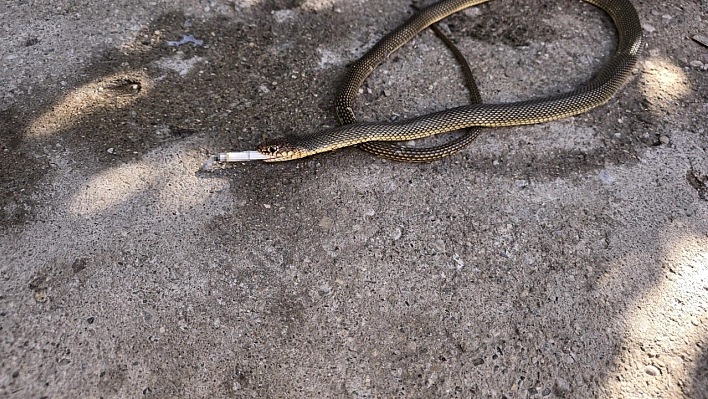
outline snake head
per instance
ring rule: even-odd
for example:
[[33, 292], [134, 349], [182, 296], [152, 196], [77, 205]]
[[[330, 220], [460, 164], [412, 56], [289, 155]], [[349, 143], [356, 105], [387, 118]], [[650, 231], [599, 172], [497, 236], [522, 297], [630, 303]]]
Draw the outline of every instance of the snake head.
[[263, 161], [272, 162], [286, 161], [304, 157], [308, 155], [307, 150], [297, 145], [291, 143], [285, 138], [283, 139], [278, 139], [265, 142], [257, 146], [256, 150], [269, 158]]

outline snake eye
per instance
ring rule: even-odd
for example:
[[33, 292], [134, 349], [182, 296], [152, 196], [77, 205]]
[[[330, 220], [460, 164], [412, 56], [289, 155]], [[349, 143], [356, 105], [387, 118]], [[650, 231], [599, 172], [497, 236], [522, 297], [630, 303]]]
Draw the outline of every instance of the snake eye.
[[276, 153], [278, 150], [278, 146], [271, 146], [268, 148], [268, 152], [271, 153]]

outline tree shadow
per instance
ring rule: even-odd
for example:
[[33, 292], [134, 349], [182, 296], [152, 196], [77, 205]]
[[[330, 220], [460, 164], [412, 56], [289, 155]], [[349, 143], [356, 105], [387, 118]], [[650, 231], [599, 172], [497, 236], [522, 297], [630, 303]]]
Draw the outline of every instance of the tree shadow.
[[[322, 33], [321, 37], [283, 35], [295, 28], [294, 23], [251, 24], [241, 19], [220, 17], [204, 22], [191, 21], [183, 14], [176, 12], [159, 16], [136, 35], [136, 40], [121, 48], [108, 51], [88, 62], [86, 67], [69, 80], [70, 92], [47, 88], [47, 97], [1, 112], [0, 118], [8, 131], [0, 139], [6, 154], [0, 162], [0, 182], [3, 194], [0, 198], [0, 225], [7, 226], [30, 220], [36, 213], [37, 184], [58, 159], [75, 167], [97, 171], [137, 159], [167, 142], [182, 141], [198, 132], [205, 135], [203, 146], [214, 152], [234, 148], [251, 148], [264, 137], [299, 131], [299, 125], [311, 130], [334, 123], [331, 101], [344, 67], [310, 72], [319, 45], [337, 46], [346, 34], [335, 29], [347, 17], [330, 11], [327, 19], [316, 18], [314, 13], [304, 16], [308, 25]], [[607, 143], [603, 148], [586, 151], [569, 149], [540, 155], [533, 151], [522, 151], [511, 156], [464, 153], [441, 163], [460, 162], [468, 170], [509, 176], [532, 175], [542, 180], [599, 170], [606, 164], [634, 163], [638, 151], [657, 142], [629, 134], [618, 138], [604, 131], [600, 140]], [[638, 103], [620, 96], [610, 105], [589, 113], [581, 125], [593, 125], [598, 118], [616, 118], [621, 112], [635, 132], [643, 131], [652, 121]], [[80, 89], [100, 81], [102, 106], [94, 106], [90, 103], [96, 97], [88, 97], [73, 104], [75, 109], [61, 110]], [[263, 2], [249, 12], [268, 21], [272, 11], [287, 8], [291, 2]], [[187, 32], [206, 42], [201, 46], [186, 44], [177, 48], [166, 45], [167, 40], [178, 40]], [[380, 162], [370, 156], [362, 154], [362, 162]], [[53, 126], [43, 126], [36, 110]], [[495, 136], [502, 140], [511, 139], [505, 132]], [[31, 129], [38, 129], [45, 134], [26, 134]], [[303, 54], [300, 48], [311, 48], [311, 52]], [[501, 159], [504, 166], [491, 165]], [[485, 129], [482, 135], [497, 134]], [[320, 121], [310, 115], [324, 115]], [[317, 98], [313, 103], [302, 98]]]
[[[563, 203], [550, 209], [531, 204], [540, 219], [560, 219], [561, 230], [539, 224], [523, 234], [501, 231], [515, 223], [504, 208], [510, 203], [488, 203], [474, 194], [475, 174], [493, 179], [526, 176], [537, 182], [551, 182], [560, 177], [592, 174], [606, 166], [637, 162], [637, 153], [658, 143], [637, 134], [655, 122], [637, 101], [622, 94], [607, 106], [587, 114], [578, 124], [593, 125], [600, 119], [625, 117], [633, 133], [616, 138], [611, 131], [597, 133], [607, 145], [595, 150], [559, 150], [551, 154], [526, 150], [513, 155], [507, 147], [498, 155], [470, 152], [430, 164], [416, 165], [389, 163], [349, 149], [285, 165], [237, 165], [198, 175], [229, 180], [232, 203], [222, 215], [204, 217], [208, 233], [192, 239], [202, 252], [223, 256], [224, 268], [234, 267], [230, 255], [253, 263], [237, 274], [255, 292], [266, 285], [288, 293], [264, 308], [264, 323], [274, 331], [288, 320], [315, 313], [326, 314], [332, 289], [308, 278], [353, 281], [341, 288], [341, 297], [354, 298], [363, 293], [372, 295], [370, 312], [362, 317], [381, 321], [392, 333], [381, 355], [391, 359], [403, 387], [429, 390], [435, 374], [414, 365], [429, 363], [442, 370], [454, 361], [480, 368], [461, 371], [447, 380], [516, 373], [505, 354], [521, 348], [534, 348], [535, 341], [526, 332], [549, 332], [548, 344], [525, 353], [569, 362], [572, 346], [580, 360], [596, 361], [593, 348], [577, 337], [579, 331], [605, 331], [577, 313], [599, 306], [590, 299], [580, 303], [555, 291], [567, 283], [549, 284], [546, 278], [578, 270], [578, 290], [591, 293], [608, 268], [622, 266], [611, 263], [608, 238], [618, 226], [606, 214], [592, 215], [581, 225], [582, 202]], [[317, 45], [343, 41], [337, 27], [346, 17], [333, 12], [330, 20], [304, 16], [309, 25], [321, 24], [322, 37], [283, 37], [284, 27], [218, 18], [204, 23], [191, 22], [180, 12], [162, 15], [140, 32], [128, 48], [112, 50], [91, 61], [71, 85], [77, 89], [99, 81], [107, 105], [90, 109], [90, 114], [59, 113], [72, 93], [57, 93], [53, 100], [24, 107], [40, 109], [42, 115], [63, 115], [59, 129], [41, 125], [34, 137], [25, 133], [37, 123], [35, 115], [13, 108], [0, 115], [11, 131], [0, 139], [10, 155], [0, 160], [2, 228], [35, 220], [38, 200], [48, 201], [38, 184], [59, 165], [84, 172], [89, 180], [105, 171], [146, 159], [159, 148], [169, 152], [178, 145], [204, 155], [226, 149], [252, 147], [264, 137], [333, 123], [330, 101], [344, 68], [307, 72], [317, 59]], [[441, 271], [427, 265], [446, 265], [446, 253], [473, 253], [498, 235], [500, 247], [514, 250], [490, 254], [482, 263], [448, 271], [449, 280], [437, 280]], [[337, 351], [355, 353], [345, 361], [378, 364], [370, 336], [378, 331], [354, 324], [348, 328], [368, 345], [360, 353], [335, 340]], [[266, 372], [247, 350], [234, 373], [242, 386], [261, 384], [253, 379]], [[271, 284], [269, 266], [281, 272], [298, 262], [299, 269], [291, 272], [317, 289], [295, 288], [295, 284]], [[488, 304], [477, 303], [471, 312], [468, 301], [478, 300], [480, 291], [497, 301], [470, 326], [463, 319]], [[348, 267], [369, 256], [382, 266], [403, 265], [388, 271], [350, 271]], [[431, 288], [428, 281], [441, 281], [436, 306], [406, 292]], [[139, 223], [129, 207], [107, 206], [94, 219], [124, 212], [127, 226]], [[167, 47], [165, 40], [178, 40], [187, 32], [210, 46]], [[269, 20], [271, 10], [294, 5], [289, 2], [270, 2], [255, 12], [262, 21]], [[460, 237], [457, 244], [426, 246], [431, 232], [440, 237]], [[109, 379], [123, 380], [125, 372], [101, 374], [105, 390], [119, 390]], [[308, 338], [294, 353], [303, 357], [320, 348]], [[344, 301], [336, 304], [341, 314], [357, 315], [357, 305]], [[476, 214], [446, 206], [450, 198], [463, 199], [456, 203], [482, 211]], [[501, 319], [509, 330], [499, 336], [485, 330]], [[293, 330], [302, 337], [320, 333], [293, 322]], [[509, 291], [517, 278], [526, 278], [526, 292]], [[91, 270], [78, 261], [71, 263], [76, 275]], [[646, 278], [642, 288], [653, 285], [661, 276], [657, 273]], [[621, 348], [609, 347], [603, 356], [614, 359]], [[290, 345], [289, 337], [275, 337], [276, 347]], [[391, 279], [393, 288], [377, 284], [375, 277]], [[276, 210], [290, 216], [289, 222], [280, 224]], [[198, 358], [198, 349], [189, 345], [187, 358]], [[164, 227], [181, 228], [179, 221], [162, 221]], [[240, 301], [257, 300], [240, 292], [233, 295]], [[529, 374], [526, 384], [540, 384], [539, 377]], [[512, 145], [516, 150], [533, 145], [523, 141]], [[437, 334], [445, 338], [413, 345]], [[179, 393], [182, 381], [167, 381]], [[508, 130], [496, 136], [501, 140], [511, 140]], [[233, 292], [229, 282], [219, 286], [224, 292]], [[409, 192], [419, 193], [419, 203], [410, 200]], [[340, 254], [345, 245], [352, 248], [346, 258]], [[506, 218], [504, 222], [485, 220], [488, 216]], [[201, 304], [206, 311], [214, 298], [208, 298]], [[411, 231], [410, 226], [425, 226], [426, 231]], [[110, 238], [111, 232], [103, 232], [98, 241]], [[550, 245], [547, 236], [565, 245]], [[657, 240], [658, 233], [649, 233], [648, 241]], [[617, 293], [631, 298], [638, 291]], [[532, 385], [527, 392], [546, 392]], [[541, 313], [554, 315], [552, 320], [542, 319]], [[196, 266], [210, 277], [207, 266]], [[460, 182], [459, 173], [470, 179]], [[564, 383], [555, 389], [563, 394]], [[462, 385], [451, 388], [462, 393]]]
[[[682, 387], [685, 394], [689, 397], [699, 399], [703, 399], [708, 398], [708, 350], [704, 347], [703, 347], [700, 355], [693, 365], [693, 371], [691, 375], [691, 380], [687, 387]], [[703, 340], [703, 345], [705, 345], [705, 340]]]

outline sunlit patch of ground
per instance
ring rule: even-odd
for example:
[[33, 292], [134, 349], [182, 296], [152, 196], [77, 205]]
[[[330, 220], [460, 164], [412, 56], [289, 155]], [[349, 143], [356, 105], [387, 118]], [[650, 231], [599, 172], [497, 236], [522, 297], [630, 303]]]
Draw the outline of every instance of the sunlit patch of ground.
[[[618, 358], [616, 371], [609, 376], [606, 387], [610, 397], [641, 398], [648, 391], [655, 397], [682, 397], [691, 383], [696, 361], [701, 355], [701, 346], [706, 344], [705, 325], [708, 321], [708, 237], [694, 232], [681, 222], [675, 222], [661, 233], [664, 239], [662, 264], [665, 278], [634, 301], [634, 305], [623, 317], [624, 330], [623, 349]], [[616, 267], [617, 275], [621, 274], [621, 267]], [[618, 289], [609, 284], [606, 289]]]
[[25, 134], [26, 138], [33, 139], [38, 139], [50, 137], [75, 125], [81, 118], [85, 118], [99, 109], [108, 107], [123, 108], [133, 103], [138, 99], [148, 94], [152, 86], [149, 78], [141, 72], [132, 72], [128, 73], [118, 73], [110, 76], [102, 77], [77, 88], [65, 96], [52, 107], [33, 121], [28, 127]]
[[645, 61], [641, 81], [644, 87], [644, 95], [647, 101], [647, 105], [654, 114], [660, 115], [677, 108], [676, 102], [689, 93], [691, 89], [686, 75], [682, 69], [670, 60], [662, 57], [651, 57]]
[[[182, 213], [209, 200], [211, 192], [221, 191], [228, 186], [228, 182], [217, 179], [200, 179], [194, 175], [194, 169], [197, 164], [193, 162], [194, 157], [199, 157], [203, 155], [185, 153], [181, 146], [168, 149], [159, 149], [148, 154], [139, 161], [124, 164], [95, 174], [84, 184], [79, 187], [68, 202], [67, 211], [74, 217], [92, 217], [107, 212], [128, 212], [134, 216], [142, 211], [152, 215], [164, 215], [178, 212]], [[150, 209], [138, 209], [139, 205]]]

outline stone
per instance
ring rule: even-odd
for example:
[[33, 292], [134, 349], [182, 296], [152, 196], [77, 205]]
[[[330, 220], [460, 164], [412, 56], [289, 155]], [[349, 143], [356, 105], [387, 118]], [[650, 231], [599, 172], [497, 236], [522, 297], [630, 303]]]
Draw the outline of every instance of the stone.
[[432, 244], [435, 250], [440, 253], [444, 253], [446, 249], [446, 247], [445, 242], [441, 239], [436, 239]]
[[566, 393], [570, 392], [570, 387], [569, 383], [565, 379], [558, 377], [555, 382], [554, 386], [554, 390], [559, 396]]
[[653, 33], [656, 29], [655, 27], [649, 24], [642, 24], [642, 29], [648, 33]]
[[326, 216], [322, 218], [319, 223], [319, 227], [324, 228], [322, 229], [328, 230], [332, 228], [334, 223], [333, 219], [330, 218]]
[[645, 373], [651, 376], [656, 376], [660, 374], [660, 370], [656, 367], [652, 365], [650, 365], [645, 368]]
[[603, 169], [599, 172], [598, 176], [601, 181], [606, 184], [610, 184], [614, 182], [616, 179], [611, 174], [611, 173], [604, 169]]

